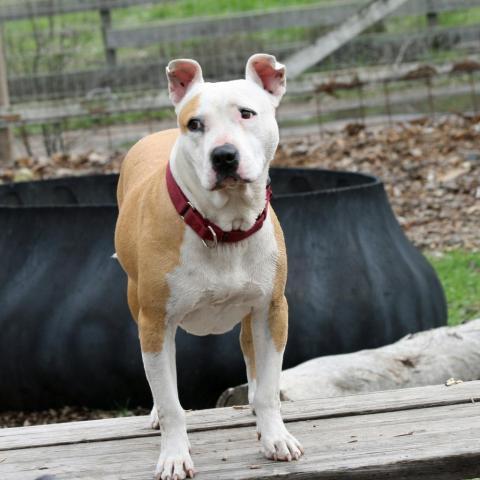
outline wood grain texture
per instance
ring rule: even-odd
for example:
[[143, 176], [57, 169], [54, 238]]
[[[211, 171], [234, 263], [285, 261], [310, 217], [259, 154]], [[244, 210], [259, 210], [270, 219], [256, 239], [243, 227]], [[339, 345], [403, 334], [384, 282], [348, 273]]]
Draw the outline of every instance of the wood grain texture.
[[[316, 419], [320, 420], [341, 417], [349, 417], [427, 408], [468, 404], [480, 401], [480, 381], [474, 381], [447, 387], [443, 385], [380, 392], [333, 398], [324, 398], [282, 403], [282, 416], [286, 422], [293, 422]], [[159, 436], [158, 432], [148, 428], [148, 416], [131, 417], [16, 428], [0, 429], [0, 459], [5, 451], [19, 449], [29, 449], [37, 447], [88, 442], [102, 442], [107, 440]], [[254, 425], [255, 419], [248, 407], [236, 408], [229, 407], [186, 412], [188, 432], [196, 432], [230, 428], [249, 427]]]
[[[410, 62], [395, 66], [387, 65], [352, 69], [342, 69], [305, 75], [301, 79], [291, 81], [288, 86], [288, 95], [291, 101], [280, 105], [278, 112], [279, 121], [300, 120], [313, 117], [317, 114], [315, 106], [312, 102], [305, 101], [304, 95], [312, 96], [317, 88], [334, 83], [349, 84], [358, 81], [365, 84], [364, 89], [380, 88], [383, 83], [401, 81], [405, 75], [421, 67], [422, 63]], [[107, 101], [101, 110], [90, 109], [87, 104], [72, 99], [70, 103], [58, 105], [45, 102], [36, 106], [16, 104], [13, 109], [19, 120], [9, 122], [13, 125], [37, 123], [62, 122], [71, 118], [94, 117], [122, 114], [129, 112], [153, 112], [164, 109], [171, 109], [171, 102], [165, 89], [158, 93], [149, 93], [133, 98], [119, 98], [114, 101]], [[144, 65], [135, 76], [135, 80], [115, 74], [122, 68], [127, 72], [128, 68], [124, 66], [109, 70], [102, 70], [107, 76], [100, 75], [97, 79], [99, 83], [105, 82], [113, 87], [136, 84], [139, 78], [145, 80], [145, 89], [154, 82], [153, 77], [163, 83], [161, 71], [164, 64]], [[448, 62], [435, 66], [438, 73], [432, 87], [433, 98], [470, 94], [471, 86], [467, 83], [456, 85], [442, 86], [442, 81], [450, 76], [455, 63]], [[53, 94], [59, 93], [57, 85], [71, 85], [68, 92], [75, 90], [75, 86], [67, 81], [61, 83], [59, 75], [50, 75], [41, 80], [35, 77], [29, 78], [29, 85], [22, 85], [24, 78], [10, 79], [10, 85], [14, 90], [18, 87], [22, 93], [29, 92], [35, 97], [35, 82], [43, 92], [43, 84]], [[358, 101], [335, 99], [324, 95], [322, 99], [322, 113], [330, 113], [348, 110], [358, 106]], [[425, 99], [425, 86], [417, 85], [409, 94], [392, 92], [389, 99], [392, 106]], [[65, 80], [68, 75], [73, 78], [78, 74], [75, 85], [82, 83], [82, 78], [88, 78], [88, 82], [78, 91], [88, 90], [95, 85], [96, 72], [92, 71], [87, 75], [83, 71], [60, 75]], [[383, 107], [385, 103], [383, 96], [363, 99], [365, 108]], [[480, 39], [480, 29], [476, 27], [477, 33], [466, 27], [463, 37], [469, 37], [476, 34]], [[356, 45], [362, 43], [365, 37], [367, 43], [374, 40], [375, 35], [361, 36], [356, 39]], [[400, 37], [396, 36], [385, 48], [392, 44], [392, 51], [396, 51]], [[470, 59], [479, 62], [480, 57], [471, 54]], [[109, 82], [115, 77], [119, 84]], [[13, 95], [15, 102], [22, 99]], [[453, 31], [451, 38], [458, 38]], [[0, 125], [2, 120], [0, 107]], [[479, 88], [477, 81], [475, 87]]]
[[[7, 110], [10, 105], [5, 55], [2, 38], [3, 38], [3, 31], [1, 23], [0, 25], [0, 110], [4, 109]], [[0, 165], [8, 163], [12, 160], [12, 149], [13, 141], [12, 132], [9, 126], [0, 126]]]
[[5, 21], [21, 20], [27, 18], [46, 16], [95, 10], [120, 8], [145, 5], [155, 3], [155, 0], [37, 0], [25, 2], [16, 2], [12, 0], [4, 0], [0, 9], [0, 22]]
[[300, 50], [284, 61], [291, 78], [295, 78], [308, 69], [327, 57], [370, 27], [390, 14], [408, 1], [406, 0], [377, 0], [369, 3], [361, 8], [343, 21], [337, 26], [326, 34], [319, 37], [313, 44], [306, 48]]
[[[120, 29], [112, 29], [107, 32], [107, 43], [110, 48], [137, 48], [159, 43], [180, 42], [195, 38], [210, 37], [222, 37], [238, 33], [248, 33], [271, 30], [273, 25], [279, 29], [294, 27], [298, 28], [325, 27], [332, 27], [345, 20], [356, 13], [359, 9], [367, 4], [369, 0], [358, 0], [356, 1], [339, 1], [326, 4], [299, 6], [275, 9], [253, 11], [234, 14], [195, 18], [182, 20], [164, 21], [151, 26], [144, 26]], [[405, 5], [392, 13], [392, 16], [419, 15], [424, 15], [428, 12], [438, 13], [465, 9], [480, 6], [480, 0], [437, 0], [433, 2], [426, 0], [416, 0]]]
[[[282, 372], [280, 382], [280, 390], [283, 399], [296, 401], [321, 397], [336, 397], [361, 393], [426, 386], [444, 383], [449, 378], [453, 377], [465, 381], [480, 379], [480, 318], [455, 326], [444, 326], [410, 334], [389, 345], [345, 354], [328, 355], [309, 360]], [[227, 389], [216, 404], [221, 407], [248, 403], [244, 385]]]
[[[194, 432], [190, 434], [192, 453], [198, 473], [197, 479], [268, 479], [272, 478], [295, 479], [352, 479], [359, 480], [387, 478], [404, 479], [464, 479], [480, 474], [480, 446], [478, 442], [478, 431], [480, 427], [480, 404], [470, 403], [417, 409], [293, 422], [288, 429], [302, 441], [307, 453], [299, 462], [276, 463], [263, 459], [253, 426]], [[135, 480], [151, 478], [159, 447], [159, 439], [154, 436], [90, 443], [65, 445], [6, 451], [0, 454], [0, 479], [5, 480], [32, 480], [45, 473], [57, 475], [59, 479], [65, 478], [86, 479], [91, 478]]]
[[[39, 0], [24, 2], [16, 2], [12, 0], [5, 0], [0, 7], [0, 22], [19, 20], [36, 16], [45, 16], [86, 11], [106, 9], [113, 9], [154, 4], [159, 0]], [[420, 15], [430, 11], [438, 13], [448, 11], [472, 8], [480, 5], [480, 0], [428, 0], [416, 0], [411, 2], [404, 8], [399, 9], [398, 15]], [[319, 20], [322, 25], [331, 25], [343, 19], [369, 0], [338, 0], [328, 5], [323, 5], [323, 15]]]

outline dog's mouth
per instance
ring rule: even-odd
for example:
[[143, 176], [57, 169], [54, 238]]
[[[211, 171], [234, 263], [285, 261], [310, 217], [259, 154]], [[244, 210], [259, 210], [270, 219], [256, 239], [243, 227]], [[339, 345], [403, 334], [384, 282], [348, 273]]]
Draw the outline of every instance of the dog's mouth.
[[236, 173], [230, 173], [225, 175], [217, 174], [216, 182], [212, 190], [220, 190], [225, 188], [230, 189], [236, 188], [245, 184], [250, 183], [250, 180], [242, 178]]

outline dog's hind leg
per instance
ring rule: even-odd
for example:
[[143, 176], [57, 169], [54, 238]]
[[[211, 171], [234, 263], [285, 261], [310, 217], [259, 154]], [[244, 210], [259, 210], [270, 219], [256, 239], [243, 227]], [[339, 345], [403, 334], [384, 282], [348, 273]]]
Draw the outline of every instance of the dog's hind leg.
[[194, 472], [193, 463], [190, 454], [190, 445], [187, 436], [185, 414], [178, 398], [176, 379], [175, 350], [175, 337], [176, 327], [168, 323], [164, 324], [164, 319], [159, 312], [146, 312], [140, 309], [139, 322], [139, 327], [143, 361], [147, 378], [154, 398], [154, 404], [157, 409], [161, 436], [161, 450], [155, 474], [155, 480], [173, 478], [184, 479], [188, 476], [193, 478]]
[[255, 354], [252, 331], [252, 314], [251, 312], [242, 320], [240, 336], [240, 343], [246, 366], [248, 385], [248, 398], [249, 404], [253, 406], [253, 401], [255, 392], [256, 382]]
[[284, 424], [280, 412], [280, 377], [284, 350], [287, 338], [288, 322], [288, 308], [286, 300], [284, 296], [280, 298], [272, 300], [269, 306], [254, 312], [252, 323], [254, 345], [256, 360], [256, 389], [253, 401], [257, 419], [257, 431], [261, 440], [265, 456], [270, 459], [288, 461], [299, 458], [303, 453], [303, 449], [299, 442], [289, 433]]

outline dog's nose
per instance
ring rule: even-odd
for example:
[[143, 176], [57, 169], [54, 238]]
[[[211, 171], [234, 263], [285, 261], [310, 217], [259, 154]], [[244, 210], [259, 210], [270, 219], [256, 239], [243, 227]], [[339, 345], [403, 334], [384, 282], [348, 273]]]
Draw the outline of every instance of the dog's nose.
[[213, 168], [217, 173], [232, 173], [236, 171], [238, 167], [239, 163], [239, 153], [237, 149], [234, 145], [230, 144], [225, 144], [214, 148], [211, 153], [211, 160]]

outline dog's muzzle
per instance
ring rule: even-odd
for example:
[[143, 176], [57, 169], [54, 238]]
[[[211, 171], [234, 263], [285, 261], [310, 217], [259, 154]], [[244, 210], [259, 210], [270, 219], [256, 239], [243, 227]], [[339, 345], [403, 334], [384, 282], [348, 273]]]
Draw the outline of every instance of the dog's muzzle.
[[217, 179], [222, 180], [229, 177], [238, 178], [237, 171], [239, 164], [239, 152], [235, 146], [228, 143], [214, 148], [211, 153], [211, 161], [213, 169], [217, 174]]

